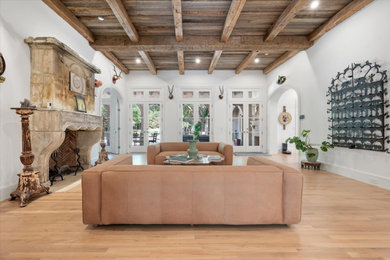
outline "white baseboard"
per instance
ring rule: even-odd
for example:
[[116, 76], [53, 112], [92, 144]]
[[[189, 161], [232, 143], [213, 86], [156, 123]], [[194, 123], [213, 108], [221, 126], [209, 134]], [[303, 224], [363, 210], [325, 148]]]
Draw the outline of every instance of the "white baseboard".
[[15, 185], [11, 185], [6, 187], [0, 188], [0, 201], [7, 199], [11, 198], [10, 197], [10, 193], [14, 191], [17, 188], [17, 184], [13, 184]]
[[360, 181], [366, 183], [370, 184], [386, 189], [390, 190], [390, 178], [388, 178], [381, 176], [376, 175], [370, 172], [367, 172], [354, 169], [347, 168], [339, 165], [336, 165], [321, 161], [322, 165], [322, 169], [340, 175]]

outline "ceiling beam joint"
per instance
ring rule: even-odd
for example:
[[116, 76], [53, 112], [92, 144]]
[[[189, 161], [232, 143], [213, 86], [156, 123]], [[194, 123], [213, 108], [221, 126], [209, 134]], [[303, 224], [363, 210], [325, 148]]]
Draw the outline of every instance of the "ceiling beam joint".
[[184, 52], [182, 51], [177, 51], [177, 55], [178, 61], [179, 71], [181, 75], [184, 75]]
[[139, 40], [139, 36], [137, 31], [132, 22], [124, 5], [122, 1], [123, 0], [106, 0], [107, 3], [110, 7], [118, 21], [121, 25], [130, 39], [134, 42], [138, 42]]
[[240, 64], [236, 69], [236, 74], [240, 74], [245, 68], [249, 66], [249, 65], [257, 56], [260, 52], [261, 51], [255, 50], [253, 51], [251, 51], [247, 56]]
[[107, 58], [123, 72], [128, 75], [129, 71], [125, 65], [111, 52], [109, 51], [102, 51], [102, 54]]
[[274, 61], [263, 70], [263, 73], [266, 74], [267, 74], [276, 68], [284, 63], [292, 57], [296, 55], [299, 51], [289, 51], [287, 52], [286, 52], [281, 56]]
[[221, 50], [216, 50], [214, 53], [213, 57], [208, 70], [208, 74], [212, 74], [218, 62], [223, 51]]
[[173, 15], [174, 19], [175, 29], [176, 40], [179, 42], [183, 40], [183, 36], [182, 17], [182, 13], [181, 0], [172, 0]]
[[222, 42], [226, 42], [229, 38], [234, 28], [243, 8], [246, 2], [246, 0], [232, 0], [226, 19], [224, 25], [223, 31], [221, 36], [221, 40]]
[[265, 38], [265, 41], [271, 41], [288, 25], [300, 10], [302, 10], [305, 5], [308, 1], [309, 0], [293, 0], [282, 13], [269, 31]]
[[157, 73], [155, 66], [152, 59], [151, 58], [148, 52], [144, 51], [139, 51], [139, 54], [142, 58], [150, 71], [153, 75], [156, 75]]

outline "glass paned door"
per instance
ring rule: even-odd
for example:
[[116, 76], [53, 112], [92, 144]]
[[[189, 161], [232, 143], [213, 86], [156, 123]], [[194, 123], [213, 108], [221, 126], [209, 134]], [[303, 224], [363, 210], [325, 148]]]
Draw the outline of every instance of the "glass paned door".
[[153, 103], [138, 103], [130, 105], [131, 111], [131, 143], [130, 152], [145, 152], [149, 144], [160, 143], [162, 131], [161, 130], [161, 105]]
[[160, 143], [161, 137], [161, 115], [160, 104], [148, 104], [148, 143], [151, 144]]
[[182, 128], [181, 132], [182, 136], [182, 142], [186, 142], [193, 139], [194, 126], [197, 122], [201, 122], [202, 128], [200, 132], [199, 142], [209, 142], [211, 133], [210, 104], [190, 103], [192, 104], [182, 104]]
[[261, 134], [260, 127], [260, 105], [258, 104], [248, 104], [248, 119], [247, 123], [248, 123], [247, 127], [248, 141], [248, 146], [253, 147], [259, 147], [260, 145], [260, 132]]
[[119, 116], [119, 102], [115, 99], [103, 99], [102, 102], [101, 113], [105, 120], [104, 125], [104, 140], [106, 145], [106, 149], [109, 153], [113, 153], [115, 154], [119, 153]]
[[231, 109], [231, 132], [230, 130], [232, 144], [235, 151], [249, 152], [254, 151], [261, 152], [262, 149], [261, 144], [261, 117], [260, 104], [246, 103], [242, 103], [240, 104], [232, 104]]
[[242, 104], [233, 104], [232, 115], [232, 142], [234, 146], [243, 146], [244, 144], [244, 105]]

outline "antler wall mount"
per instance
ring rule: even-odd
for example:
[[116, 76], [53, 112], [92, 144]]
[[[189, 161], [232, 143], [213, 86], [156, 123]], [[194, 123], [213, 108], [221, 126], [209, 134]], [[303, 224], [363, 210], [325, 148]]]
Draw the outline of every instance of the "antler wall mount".
[[221, 86], [219, 86], [219, 97], [218, 95], [219, 99], [221, 99], [222, 100], [224, 96], [224, 89], [223, 85]]
[[115, 74], [113, 75], [112, 80], [113, 84], [116, 84], [116, 81], [120, 79], [121, 78], [122, 70], [119, 74], [119, 76], [116, 70], [115, 64], [114, 66], [113, 64], [113, 69]]
[[174, 97], [173, 94], [174, 90], [174, 86], [173, 84], [171, 88], [168, 84], [168, 90], [169, 94], [168, 97], [171, 101]]

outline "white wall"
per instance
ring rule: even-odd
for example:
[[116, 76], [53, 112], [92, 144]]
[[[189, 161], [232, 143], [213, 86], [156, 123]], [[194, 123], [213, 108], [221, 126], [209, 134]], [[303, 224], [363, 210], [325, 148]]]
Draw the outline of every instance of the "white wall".
[[[55, 37], [66, 44], [74, 50], [81, 56], [101, 69], [104, 73], [100, 77], [105, 85], [109, 84], [110, 78], [108, 70], [112, 69], [110, 62], [99, 53], [95, 52], [89, 45], [87, 41], [40, 0], [0, 0], [0, 50], [5, 58], [7, 67], [4, 75], [6, 79], [5, 83], [0, 84], [0, 191], [0, 200], [8, 197], [10, 192], [16, 188], [17, 182], [17, 178], [16, 174], [20, 172], [22, 168], [19, 158], [21, 151], [21, 125], [19, 116], [13, 111], [10, 110], [10, 107], [20, 106], [19, 101], [30, 97], [30, 53], [28, 45], [24, 43], [24, 39], [30, 36], [37, 37], [44, 37], [46, 36]], [[92, 153], [97, 154], [96, 149]]]
[[[389, 17], [390, 9], [390, 0], [377, 0], [372, 3], [329, 32], [317, 41], [313, 47], [300, 53], [272, 72], [267, 77], [270, 95], [281, 87], [274, 84], [278, 75], [287, 75], [286, 84], [297, 91], [300, 101], [300, 114], [305, 114], [305, 119], [301, 120], [300, 129], [312, 129], [312, 141], [317, 144], [326, 139], [328, 132], [328, 116], [326, 112], [327, 106], [326, 92], [333, 77], [352, 63], [359, 63], [368, 60], [377, 62], [390, 72], [390, 53], [389, 49], [390, 43], [390, 21]], [[383, 187], [390, 188], [390, 155], [382, 152], [377, 152], [337, 148], [327, 153], [320, 153], [320, 159], [325, 165], [325, 169]]]

